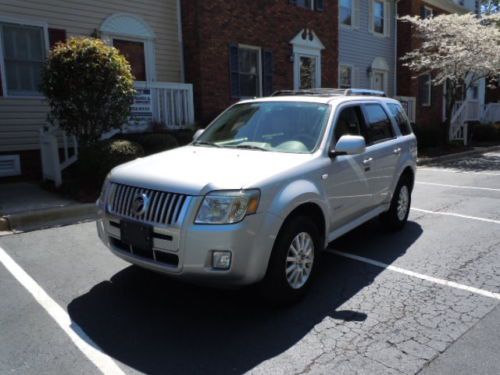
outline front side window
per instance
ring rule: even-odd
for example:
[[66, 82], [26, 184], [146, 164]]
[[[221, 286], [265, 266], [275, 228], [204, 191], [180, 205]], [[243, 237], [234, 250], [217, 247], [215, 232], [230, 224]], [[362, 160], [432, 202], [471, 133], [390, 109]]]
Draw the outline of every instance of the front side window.
[[347, 89], [352, 87], [352, 67], [347, 65], [341, 65], [340, 68], [340, 78], [339, 80], [340, 84], [340, 88], [342, 88]]
[[363, 117], [359, 106], [353, 106], [341, 110], [341, 111], [335, 125], [335, 129], [334, 134], [336, 142], [344, 135], [361, 135]]
[[367, 125], [366, 123], [367, 128], [365, 137], [369, 145], [381, 142], [388, 139], [392, 139], [394, 136], [393, 130], [390, 119], [387, 114], [383, 108], [380, 104], [372, 103], [374, 104], [367, 104], [364, 106]]
[[402, 135], [408, 135], [412, 133], [412, 129], [410, 123], [410, 122], [402, 106], [398, 104], [388, 103], [388, 107], [399, 128]]
[[352, 4], [353, 0], [341, 0], [340, 3], [340, 19], [341, 25], [350, 26], [354, 25], [353, 24], [353, 9]]
[[2, 43], [7, 91], [8, 95], [17, 96], [21, 96], [40, 95], [39, 88], [41, 81], [41, 70], [46, 57], [46, 47], [44, 35], [44, 29], [40, 27], [4, 23], [0, 25], [0, 30]]
[[311, 153], [317, 148], [323, 135], [330, 111], [330, 106], [325, 104], [317, 103], [291, 102], [259, 102], [255, 103], [246, 103], [238, 104], [230, 108], [214, 121], [193, 145], [218, 147], [294, 153]]
[[373, 4], [373, 30], [375, 33], [384, 34], [385, 32], [384, 21], [385, 23], [384, 16], [385, 10], [383, 1], [374, 1]]
[[260, 85], [261, 79], [260, 53], [260, 49], [256, 48], [249, 48], [239, 46], [239, 69], [240, 91], [241, 97], [256, 97], [261, 96], [261, 89]]

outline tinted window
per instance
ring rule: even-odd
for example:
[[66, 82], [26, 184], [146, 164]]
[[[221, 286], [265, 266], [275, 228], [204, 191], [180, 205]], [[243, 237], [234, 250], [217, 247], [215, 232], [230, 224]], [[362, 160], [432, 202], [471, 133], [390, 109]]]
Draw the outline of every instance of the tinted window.
[[391, 122], [387, 114], [381, 105], [377, 104], [365, 104], [365, 111], [367, 123], [366, 139], [368, 144], [372, 144], [380, 142], [384, 140], [390, 139], [394, 137], [393, 131], [392, 127]]
[[412, 129], [410, 123], [406, 114], [404, 110], [401, 105], [397, 104], [388, 104], [388, 107], [392, 115], [396, 121], [400, 130], [402, 135], [407, 135], [412, 133]]
[[354, 107], [349, 107], [342, 110], [337, 120], [335, 127], [335, 139], [338, 141], [339, 138], [344, 135], [361, 135], [361, 112], [360, 107], [356, 106], [352, 106]]

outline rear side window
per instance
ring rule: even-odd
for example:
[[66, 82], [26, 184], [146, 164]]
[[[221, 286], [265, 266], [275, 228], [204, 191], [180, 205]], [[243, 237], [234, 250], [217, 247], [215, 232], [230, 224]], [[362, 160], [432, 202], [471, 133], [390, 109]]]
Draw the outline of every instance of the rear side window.
[[366, 136], [367, 144], [373, 144], [381, 142], [390, 139], [394, 138], [393, 128], [392, 127], [391, 122], [387, 114], [383, 108], [380, 104], [372, 103], [374, 104], [367, 104], [364, 106], [366, 118]]
[[335, 127], [335, 139], [338, 141], [342, 135], [361, 135], [362, 117], [361, 113], [361, 109], [358, 105], [342, 109], [337, 120]]
[[410, 122], [404, 110], [401, 105], [392, 103], [388, 103], [388, 107], [398, 126], [400, 130], [402, 135], [408, 135], [412, 133], [412, 130]]

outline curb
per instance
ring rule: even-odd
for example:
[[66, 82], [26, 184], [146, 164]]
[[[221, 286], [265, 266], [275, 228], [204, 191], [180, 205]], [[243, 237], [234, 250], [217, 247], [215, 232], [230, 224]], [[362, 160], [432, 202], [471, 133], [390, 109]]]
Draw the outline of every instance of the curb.
[[97, 216], [97, 211], [95, 203], [78, 204], [61, 207], [29, 211], [7, 215], [0, 217], [0, 231], [22, 231], [38, 229], [86, 220], [95, 219]]
[[431, 158], [419, 159], [417, 161], [417, 165], [421, 166], [438, 162], [449, 161], [459, 159], [463, 157], [468, 156], [494, 151], [500, 150], [500, 146], [493, 146], [489, 147], [479, 147], [475, 149], [463, 152], [450, 154]]

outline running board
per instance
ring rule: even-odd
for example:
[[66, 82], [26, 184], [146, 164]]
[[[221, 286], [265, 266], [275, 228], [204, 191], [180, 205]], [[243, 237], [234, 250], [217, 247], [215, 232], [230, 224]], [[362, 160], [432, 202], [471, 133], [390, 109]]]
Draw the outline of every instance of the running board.
[[353, 221], [339, 228], [332, 232], [328, 236], [328, 243], [333, 241], [338, 238], [350, 231], [370, 220], [376, 217], [382, 213], [387, 211], [391, 205], [384, 205], [376, 208]]

